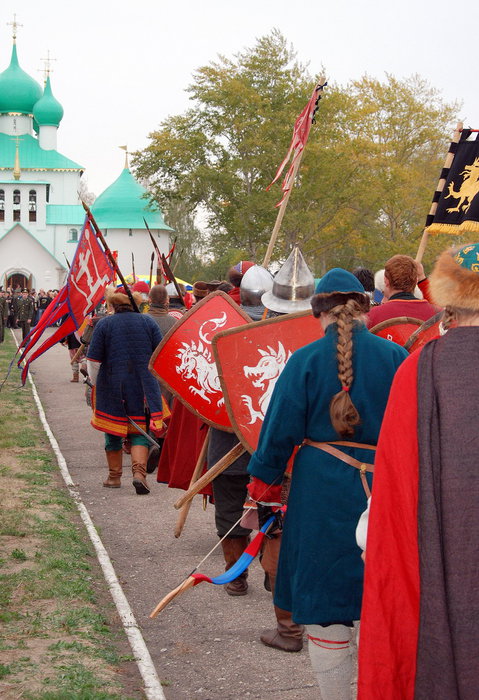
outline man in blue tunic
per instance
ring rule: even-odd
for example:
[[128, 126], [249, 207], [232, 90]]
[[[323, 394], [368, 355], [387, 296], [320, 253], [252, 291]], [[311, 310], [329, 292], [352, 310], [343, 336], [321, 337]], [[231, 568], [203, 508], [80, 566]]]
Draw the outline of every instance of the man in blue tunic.
[[355, 539], [357, 521], [365, 507], [370, 483], [374, 451], [394, 374], [408, 353], [402, 347], [369, 333], [363, 321], [370, 303], [360, 282], [350, 273], [335, 267], [321, 279], [311, 302], [313, 312], [325, 329], [324, 337], [294, 352], [278, 380], [263, 425], [258, 449], [251, 458], [249, 471], [253, 476], [249, 494], [259, 503], [260, 524], [280, 502], [281, 483], [288, 460], [296, 446], [301, 446], [295, 458], [280, 555], [275, 592], [275, 606], [291, 611], [294, 622], [307, 625], [310, 657], [318, 679], [322, 700], [351, 700], [351, 689], [353, 628], [359, 619], [362, 593], [363, 563]]
[[[94, 411], [91, 423], [93, 427], [105, 433], [105, 448], [109, 471], [108, 477], [102, 485], [109, 488], [119, 488], [121, 484], [122, 466], [122, 441], [128, 436], [131, 443], [133, 482], [137, 494], [149, 494], [149, 488], [146, 481], [146, 470], [149, 442], [130, 422], [130, 418], [145, 431], [159, 432], [163, 429], [162, 397], [158, 382], [148, 369], [150, 357], [163, 337], [154, 319], [145, 314], [134, 313], [129, 297], [120, 290], [112, 290], [106, 296], [107, 303], [113, 308], [114, 313], [100, 320], [95, 327], [87, 353], [88, 371], [92, 382], [95, 386], [94, 399]], [[137, 304], [141, 302], [141, 296], [134, 293]]]

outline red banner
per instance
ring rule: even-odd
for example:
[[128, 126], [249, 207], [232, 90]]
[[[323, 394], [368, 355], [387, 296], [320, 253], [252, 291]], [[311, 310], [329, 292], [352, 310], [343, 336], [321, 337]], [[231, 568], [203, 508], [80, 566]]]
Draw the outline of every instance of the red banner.
[[[29, 365], [34, 360], [55, 344], [79, 328], [88, 313], [92, 312], [103, 297], [106, 286], [114, 281], [114, 273], [103, 251], [98, 242], [90, 221], [86, 218], [69, 273], [66, 284], [47, 308], [37, 325], [24, 340], [20, 347], [23, 351], [18, 364], [25, 360], [25, 364], [22, 373], [22, 382], [25, 383]], [[60, 321], [63, 319], [57, 330], [38, 347], [36, 347], [47, 328]]]
[[149, 368], [165, 387], [176, 396], [190, 410], [211, 426], [232, 432], [231, 424], [224, 403], [224, 399], [212, 350], [212, 339], [219, 331], [238, 327], [249, 323], [250, 319], [230, 297], [222, 292], [214, 292], [192, 307], [167, 334], [151, 357]]
[[[314, 318], [311, 311], [304, 311], [250, 324], [250, 325], [219, 333], [214, 337], [213, 346], [221, 386], [224, 394], [226, 407], [232, 426], [245, 448], [252, 453], [257, 447], [260, 432], [275, 384], [287, 361], [294, 351], [318, 339], [325, 334], [318, 319]], [[285, 406], [285, 415], [287, 420], [287, 406]]]

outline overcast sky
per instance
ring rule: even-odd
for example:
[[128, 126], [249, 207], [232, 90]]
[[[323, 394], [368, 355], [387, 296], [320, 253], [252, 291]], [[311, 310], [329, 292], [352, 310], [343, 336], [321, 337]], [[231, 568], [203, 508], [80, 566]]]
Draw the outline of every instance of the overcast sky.
[[302, 0], [194, 0], [138, 0], [126, 3], [107, 0], [84, 0], [72, 3], [62, 0], [15, 0], [0, 12], [0, 72], [7, 68], [11, 56], [13, 12], [22, 26], [18, 31], [17, 44], [20, 66], [41, 83], [43, 59], [49, 51], [53, 58], [51, 80], [54, 95], [64, 107], [65, 114], [58, 133], [58, 150], [86, 168], [90, 188], [98, 195], [119, 176], [124, 164], [124, 153], [117, 147], [126, 144], [131, 151], [147, 146], [148, 136], [166, 116], [183, 112], [189, 104], [185, 90], [195, 69], [222, 54], [229, 56], [255, 44], [256, 39], [277, 27], [295, 47], [299, 57], [315, 75], [324, 65], [329, 82], [344, 84], [367, 73], [382, 80], [386, 71], [401, 79], [417, 73], [439, 89], [446, 100], [462, 102], [461, 115], [466, 125], [479, 129], [479, 93], [476, 80], [477, 52], [475, 35], [479, 17], [479, 3], [471, 2], [468, 9], [459, 10], [459, 4], [444, 0], [347, 0], [324, 3]]

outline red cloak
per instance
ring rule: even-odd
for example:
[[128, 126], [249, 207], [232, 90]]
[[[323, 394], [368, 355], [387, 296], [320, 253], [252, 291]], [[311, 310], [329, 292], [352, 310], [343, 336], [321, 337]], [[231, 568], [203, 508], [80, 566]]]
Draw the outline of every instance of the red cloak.
[[419, 617], [419, 601], [420, 587], [417, 530], [418, 480], [417, 406], [417, 368], [420, 350], [408, 357], [399, 368], [393, 383], [380, 434], [375, 461], [374, 482], [367, 541], [364, 591], [361, 618], [359, 657], [358, 700], [412, 700], [414, 696]]

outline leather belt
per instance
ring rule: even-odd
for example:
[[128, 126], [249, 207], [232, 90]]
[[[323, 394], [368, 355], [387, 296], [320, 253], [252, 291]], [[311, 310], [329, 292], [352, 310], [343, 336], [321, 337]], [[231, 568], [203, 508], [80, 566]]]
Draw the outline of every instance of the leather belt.
[[304, 439], [303, 444], [308, 445], [328, 453], [345, 463], [356, 468], [360, 471], [360, 476], [363, 487], [367, 497], [370, 498], [371, 492], [366, 477], [366, 472], [374, 472], [374, 464], [361, 462], [347, 454], [332, 446], [337, 445], [357, 448], [362, 449], [376, 450], [376, 446], [353, 442], [341, 441], [335, 441], [331, 443], [323, 442], [318, 442], [308, 439]]

